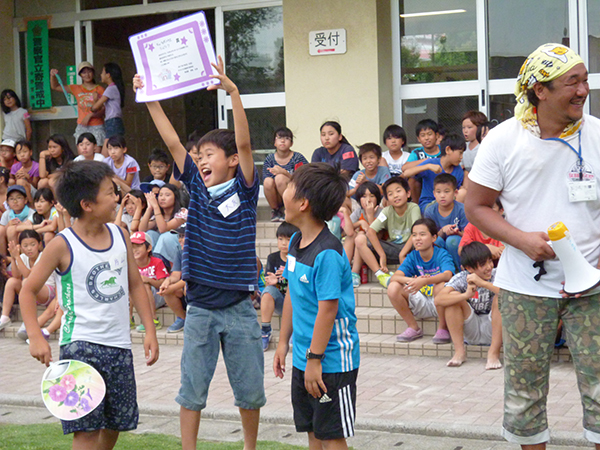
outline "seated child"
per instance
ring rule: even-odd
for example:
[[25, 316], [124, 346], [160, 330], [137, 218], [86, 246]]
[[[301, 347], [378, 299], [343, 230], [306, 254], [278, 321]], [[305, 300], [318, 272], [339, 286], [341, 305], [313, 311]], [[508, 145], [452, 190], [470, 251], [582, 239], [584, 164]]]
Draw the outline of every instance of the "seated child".
[[[394, 264], [400, 262], [412, 247], [411, 232], [411, 227], [421, 216], [419, 208], [416, 204], [408, 201], [411, 195], [407, 181], [400, 177], [392, 177], [383, 185], [384, 195], [388, 202], [389, 206], [385, 207], [366, 231], [366, 235], [359, 234], [356, 238], [356, 247], [360, 257], [375, 274], [381, 284], [386, 288], [390, 277], [387, 262]], [[376, 234], [385, 229], [388, 233], [388, 240], [380, 240]], [[374, 252], [380, 257], [378, 263]], [[357, 280], [357, 273], [352, 277]]]
[[31, 187], [37, 188], [39, 179], [39, 164], [35, 161], [32, 160], [32, 144], [28, 141], [22, 141], [17, 141], [16, 148], [16, 157], [18, 161], [10, 168], [11, 179], [10, 184], [19, 184], [25, 187], [28, 183], [30, 185], [29, 189], [30, 191]]
[[431, 119], [424, 119], [417, 123], [415, 131], [417, 140], [422, 146], [413, 150], [412, 150], [405, 164], [403, 165], [402, 170], [404, 171], [409, 168], [417, 166], [422, 160], [440, 157], [442, 153], [438, 144], [439, 131], [439, 127], [437, 123]]
[[433, 339], [434, 344], [450, 343], [450, 335], [447, 329], [444, 308], [434, 304], [434, 298], [443, 288], [445, 283], [451, 279], [454, 273], [454, 264], [450, 255], [446, 250], [438, 247], [434, 244], [437, 237], [437, 227], [431, 219], [419, 219], [412, 225], [412, 240], [415, 250], [408, 255], [400, 267], [390, 278], [387, 292], [393, 306], [408, 326], [406, 330], [397, 336], [397, 340], [401, 342], [409, 342], [423, 337], [423, 331], [418, 325], [416, 319], [439, 317], [438, 329]]
[[15, 227], [11, 227], [7, 230], [8, 240], [16, 241], [15, 233], [19, 233], [27, 229], [34, 230], [43, 237], [44, 244], [48, 243], [54, 238], [58, 228], [58, 212], [55, 207], [55, 199], [52, 190], [48, 188], [41, 188], [36, 191], [34, 198], [34, 212], [31, 220], [27, 220], [23, 221]]
[[64, 136], [59, 134], [54, 134], [48, 138], [47, 142], [48, 148], [39, 153], [39, 173], [40, 179], [38, 183], [38, 187], [48, 187], [53, 188], [55, 180], [58, 175], [58, 170], [62, 168], [65, 164], [74, 159], [75, 157], [68, 142]]
[[345, 198], [346, 182], [338, 170], [324, 163], [304, 165], [295, 173], [283, 197], [287, 220], [301, 230], [292, 237], [283, 277], [288, 279], [289, 289], [284, 301], [280, 338], [273, 363], [275, 375], [282, 379], [285, 371], [285, 359], [289, 349], [289, 340], [293, 332], [292, 402], [296, 431], [308, 433], [309, 448], [347, 449], [346, 438], [354, 435], [354, 420], [356, 413], [356, 383], [360, 360], [359, 339], [356, 327], [355, 300], [349, 263], [341, 244], [328, 230], [324, 222], [339, 210]]
[[460, 270], [460, 261], [458, 250], [463, 232], [468, 223], [464, 210], [464, 205], [456, 201], [456, 180], [454, 176], [446, 173], [438, 174], [434, 179], [434, 196], [436, 201], [427, 206], [423, 217], [433, 219], [439, 230], [436, 245], [449, 251], [454, 261], [456, 268]]
[[[11, 323], [10, 314], [13, 304], [21, 289], [23, 281], [30, 275], [31, 268], [38, 262], [41, 256], [43, 247], [41, 236], [36, 232], [32, 230], [24, 230], [19, 237], [19, 244], [9, 242], [9, 248], [12, 259], [11, 269], [12, 273], [12, 277], [7, 281], [4, 290], [2, 309], [2, 314], [0, 318], [0, 331]], [[36, 300], [37, 305], [48, 307], [47, 311], [40, 317], [40, 325], [43, 325], [50, 317], [54, 316], [55, 302], [53, 302], [56, 296], [56, 283], [54, 274], [50, 274], [45, 284], [37, 295]], [[51, 334], [47, 330], [43, 333], [47, 340]]]
[[[465, 227], [458, 249], [459, 256], [461, 254], [462, 248], [472, 242], [480, 242], [486, 245], [486, 246], [490, 251], [496, 265], [504, 249], [504, 244], [501, 242], [488, 236], [470, 223]], [[504, 211], [500, 200], [496, 199], [495, 203], [492, 207], [492, 209], [502, 215]]]
[[[162, 326], [156, 315], [156, 309], [165, 306], [166, 302], [164, 298], [157, 293], [164, 280], [169, 274], [162, 260], [152, 255], [152, 241], [149, 235], [143, 232], [136, 232], [130, 235], [134, 257], [146, 291], [154, 324], [156, 330], [160, 330]], [[136, 329], [140, 332], [145, 332], [144, 324], [140, 324]]]
[[398, 176], [402, 174], [402, 167], [407, 161], [410, 155], [408, 152], [404, 152], [402, 148], [406, 145], [407, 139], [406, 132], [401, 126], [393, 124], [388, 126], [384, 131], [383, 138], [385, 145], [388, 149], [382, 156], [388, 166], [391, 176]]
[[390, 173], [387, 167], [379, 165], [381, 160], [381, 148], [379, 145], [372, 143], [367, 143], [359, 146], [359, 158], [365, 169], [359, 171], [355, 173], [349, 183], [349, 189], [347, 193], [347, 197], [353, 197], [358, 198], [355, 196], [357, 188], [364, 182], [369, 181], [373, 182], [380, 187], [390, 178]]
[[146, 197], [141, 190], [133, 189], [128, 193], [126, 194], [121, 203], [114, 223], [121, 227], [125, 226], [128, 230], [131, 233], [139, 230], [140, 221], [143, 214], [147, 208], [147, 202]]
[[283, 127], [276, 130], [274, 139], [275, 153], [269, 154], [264, 161], [263, 170], [263, 179], [264, 193], [267, 200], [272, 209], [271, 216], [271, 221], [273, 222], [285, 220], [284, 214], [282, 210], [282, 196], [294, 171], [299, 167], [308, 163], [305, 157], [300, 153], [291, 150], [293, 143], [293, 133], [287, 127]]
[[182, 251], [184, 244], [186, 226], [184, 224], [177, 229], [177, 233], [179, 244], [179, 250], [173, 263], [170, 276], [163, 281], [159, 290], [158, 294], [164, 298], [167, 305], [175, 314], [176, 318], [173, 324], [167, 329], [167, 333], [176, 333], [184, 330], [187, 303], [185, 297], [186, 284], [182, 277]]
[[468, 173], [471, 169], [475, 160], [480, 142], [477, 138], [477, 129], [488, 122], [486, 115], [478, 110], [470, 110], [462, 117], [462, 130], [466, 143], [466, 148], [462, 162], [462, 166]]
[[10, 176], [10, 170], [4, 167], [0, 167], [0, 212], [4, 213], [9, 208], [7, 200], [7, 191], [9, 186]]
[[437, 174], [444, 172], [453, 175], [457, 181], [457, 188], [461, 188], [464, 177], [464, 173], [460, 165], [465, 147], [465, 143], [464, 138], [454, 133], [449, 133], [440, 145], [444, 152], [440, 158], [428, 159], [419, 163], [416, 167], [404, 170], [404, 175], [406, 178], [415, 177], [416, 182], [420, 185], [420, 190], [419, 204], [422, 214], [425, 210], [426, 206], [435, 200], [433, 193], [433, 181]]
[[472, 242], [464, 247], [461, 256], [461, 263], [465, 270], [457, 273], [435, 297], [435, 304], [444, 307], [446, 320], [455, 350], [454, 356], [448, 361], [447, 366], [457, 367], [463, 364], [467, 358], [465, 344], [474, 345], [490, 345], [487, 357], [486, 370], [502, 368], [499, 357], [502, 340], [502, 324], [498, 304], [497, 295], [500, 289], [493, 285], [495, 274], [491, 253], [485, 245], [479, 242]]
[[8, 237], [12, 241], [16, 243], [17, 236], [16, 229], [17, 225], [27, 220], [32, 221], [34, 210], [27, 205], [27, 198], [26, 189], [20, 185], [13, 185], [8, 188], [7, 193], [7, 202], [10, 208], [3, 213], [0, 219], [0, 253], [6, 254], [7, 244]]
[[0, 165], [7, 168], [7, 169], [11, 170], [13, 165], [16, 161], [15, 149], [16, 141], [9, 139], [4, 139], [0, 144]]
[[105, 160], [101, 153], [96, 153], [97, 143], [96, 137], [92, 133], [86, 132], [79, 135], [77, 139], [77, 144], [78, 156], [73, 160], [75, 161], [92, 160], [101, 162]]
[[122, 135], [116, 135], [107, 139], [108, 156], [103, 161], [108, 164], [115, 173], [114, 181], [119, 185], [122, 191], [126, 193], [133, 189], [140, 189], [140, 175], [139, 177], [140, 168], [136, 160], [131, 156], [126, 154], [127, 150], [125, 139]]
[[263, 351], [267, 351], [271, 338], [272, 332], [271, 321], [274, 311], [281, 315], [284, 299], [287, 289], [287, 280], [282, 275], [286, 263], [290, 239], [294, 233], [299, 231], [296, 227], [286, 222], [282, 222], [276, 231], [278, 251], [270, 254], [267, 259], [265, 282], [266, 285], [262, 293], [261, 300], [262, 342]]
[[150, 153], [148, 157], [148, 167], [152, 175], [147, 176], [143, 181], [146, 182], [150, 182], [154, 180], [159, 180], [165, 183], [169, 182], [170, 175], [169, 172], [171, 165], [170, 159], [167, 153], [162, 148], [154, 148]]
[[379, 187], [374, 183], [370, 181], [364, 181], [357, 189], [356, 195], [359, 200], [360, 207], [356, 209], [350, 214], [345, 206], [341, 207], [344, 214], [345, 223], [351, 224], [352, 229], [346, 232], [346, 237], [344, 241], [344, 249], [349, 260], [352, 264], [353, 278], [353, 286], [357, 288], [360, 284], [360, 276], [356, 277], [360, 271], [363, 264], [363, 261], [356, 247], [355, 241], [357, 234], [364, 234], [382, 211], [380, 204], [382, 197]]
[[100, 373], [106, 383], [106, 398], [115, 403], [105, 402], [82, 418], [62, 422], [64, 434], [74, 433], [72, 448], [114, 449], [120, 431], [136, 429], [138, 421], [138, 408], [128, 315], [128, 301], [130, 297], [146, 328], [144, 347], [146, 365], [153, 365], [158, 358], [158, 345], [144, 289], [131, 254], [131, 245], [127, 233], [111, 223], [116, 212], [116, 198], [112, 181], [113, 172], [102, 162], [82, 161], [68, 165], [61, 171], [56, 187], [57, 198], [75, 220], [72, 227], [63, 231], [61, 237], [51, 241], [22, 287], [19, 299], [24, 322], [30, 339], [29, 350], [32, 356], [47, 367], [52, 360], [52, 351], [36, 320], [36, 297], [49, 276], [56, 272], [58, 302], [63, 310], [60, 343], [60, 359], [76, 359], [91, 365]]

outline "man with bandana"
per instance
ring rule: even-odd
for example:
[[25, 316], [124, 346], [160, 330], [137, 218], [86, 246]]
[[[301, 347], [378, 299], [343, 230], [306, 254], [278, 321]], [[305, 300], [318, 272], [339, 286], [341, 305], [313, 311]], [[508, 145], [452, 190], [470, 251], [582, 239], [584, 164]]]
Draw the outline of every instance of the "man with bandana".
[[[550, 364], [559, 321], [563, 321], [575, 368], [584, 411], [584, 436], [600, 450], [600, 289], [593, 289], [577, 297], [568, 297], [562, 292], [563, 270], [550, 245], [547, 228], [561, 220], [568, 228], [579, 249], [590, 264], [597, 266], [600, 258], [600, 207], [598, 177], [600, 173], [600, 120], [582, 112], [589, 91], [587, 71], [581, 58], [569, 48], [559, 44], [544, 44], [527, 58], [517, 78], [515, 116], [494, 128], [482, 143], [469, 178], [470, 184], [465, 206], [468, 219], [486, 234], [505, 243], [506, 247], [499, 262], [495, 284], [500, 287], [499, 302], [503, 323], [505, 375], [505, 391], [503, 437], [530, 450], [545, 449], [549, 437], [546, 410]], [[494, 212], [492, 207], [498, 196], [503, 203], [506, 219]]]

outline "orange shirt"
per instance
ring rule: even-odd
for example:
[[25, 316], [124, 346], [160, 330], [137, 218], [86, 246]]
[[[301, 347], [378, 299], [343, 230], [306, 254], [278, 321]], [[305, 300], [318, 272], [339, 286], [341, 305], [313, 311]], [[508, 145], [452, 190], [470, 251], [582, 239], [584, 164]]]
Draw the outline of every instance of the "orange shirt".
[[[71, 92], [76, 97], [78, 108], [78, 116], [77, 123], [81, 124], [84, 118], [91, 113], [91, 108], [94, 103], [93, 94], [95, 91], [100, 99], [104, 92], [104, 88], [98, 85], [89, 90], [82, 85], [70, 85]], [[93, 117], [88, 121], [88, 126], [103, 125], [104, 121], [103, 117]]]

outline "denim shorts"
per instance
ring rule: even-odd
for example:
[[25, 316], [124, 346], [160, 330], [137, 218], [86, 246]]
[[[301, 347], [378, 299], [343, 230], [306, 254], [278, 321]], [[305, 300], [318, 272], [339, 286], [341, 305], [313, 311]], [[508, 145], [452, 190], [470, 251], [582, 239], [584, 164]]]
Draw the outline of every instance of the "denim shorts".
[[261, 297], [261, 301], [264, 301], [264, 294], [268, 294], [274, 299], [275, 311], [281, 316], [283, 307], [284, 299], [284, 294], [275, 286], [269, 285], [271, 286], [266, 286], [263, 292]]
[[103, 429], [109, 429], [117, 431], [126, 431], [136, 429], [138, 422], [138, 410], [135, 378], [132, 353], [130, 349], [111, 347], [84, 341], [76, 341], [60, 347], [60, 359], [73, 359], [83, 361], [95, 368], [102, 376], [106, 385], [106, 392], [104, 400], [90, 413], [82, 418], [70, 421], [61, 421], [64, 435], [78, 431], [93, 431]]
[[125, 133], [123, 121], [121, 117], [117, 117], [106, 120], [104, 125], [105, 131], [105, 138], [107, 139], [113, 136], [120, 135], [124, 135]]
[[227, 373], [235, 398], [235, 406], [245, 409], [260, 409], [266, 402], [264, 387], [264, 356], [261, 340], [261, 329], [257, 319], [257, 315], [248, 296], [248, 299], [222, 309], [206, 309], [190, 304], [187, 309], [184, 331], [184, 345], [181, 362], [181, 387], [175, 401], [186, 409], [199, 411], [205, 408], [209, 388], [218, 360], [220, 348], [222, 347]]

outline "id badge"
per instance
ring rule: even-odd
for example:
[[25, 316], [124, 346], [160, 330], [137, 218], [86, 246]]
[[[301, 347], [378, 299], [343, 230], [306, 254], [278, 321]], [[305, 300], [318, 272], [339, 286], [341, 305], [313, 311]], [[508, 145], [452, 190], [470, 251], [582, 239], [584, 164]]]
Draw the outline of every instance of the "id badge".
[[569, 201], [573, 203], [574, 202], [593, 201], [597, 200], [596, 179], [591, 180], [575, 181], [569, 181], [568, 183]]

